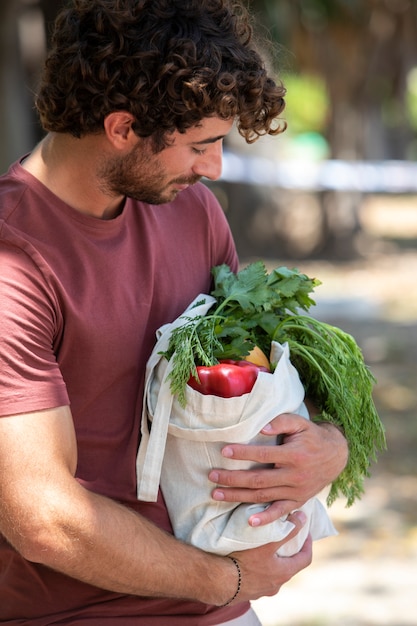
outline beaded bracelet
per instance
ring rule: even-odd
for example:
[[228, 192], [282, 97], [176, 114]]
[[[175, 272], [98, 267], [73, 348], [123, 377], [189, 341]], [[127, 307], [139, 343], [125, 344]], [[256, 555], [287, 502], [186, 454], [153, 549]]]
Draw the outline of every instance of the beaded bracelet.
[[237, 589], [235, 593], [232, 598], [223, 605], [221, 606], [227, 606], [231, 604], [237, 597], [241, 589], [242, 580], [242, 576], [241, 569], [238, 562], [234, 557], [227, 555], [227, 559], [228, 558], [233, 562], [236, 567], [238, 574], [238, 582]]

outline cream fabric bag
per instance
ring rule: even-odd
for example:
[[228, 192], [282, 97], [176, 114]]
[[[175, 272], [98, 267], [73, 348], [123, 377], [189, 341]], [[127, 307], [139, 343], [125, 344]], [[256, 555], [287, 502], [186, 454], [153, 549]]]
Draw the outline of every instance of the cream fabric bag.
[[[288, 344], [272, 343], [270, 360], [278, 364], [273, 374], [260, 372], [251, 392], [240, 397], [226, 398], [204, 395], [187, 386], [185, 409], [181, 406], [176, 398], [171, 394], [167, 377], [173, 365], [158, 353], [167, 349], [171, 331], [185, 321], [181, 316], [171, 324], [161, 327], [157, 333], [157, 342], [147, 365], [142, 422], [142, 437], [137, 459], [138, 500], [156, 501], [160, 483], [176, 537], [210, 552], [224, 554], [282, 540], [290, 533], [294, 526], [284, 518], [265, 526], [251, 527], [248, 523], [249, 516], [264, 509], [269, 505], [239, 504], [213, 501], [211, 495], [214, 485], [207, 479], [211, 468], [238, 469], [249, 469], [257, 465], [252, 462], [227, 459], [220, 454], [226, 443], [250, 443], [264, 445], [277, 445], [273, 437], [260, 434], [261, 429], [278, 414], [287, 412], [301, 414], [308, 420], [308, 412], [303, 402], [304, 390], [297, 372], [290, 361]], [[302, 508], [309, 519], [298, 535], [283, 545], [277, 553], [282, 556], [289, 556], [299, 551], [310, 532], [314, 540], [337, 534], [324, 507], [317, 498], [312, 498]], [[190, 317], [204, 315], [215, 301], [211, 296], [199, 295], [183, 315]], [[193, 308], [201, 300], [205, 303]]]

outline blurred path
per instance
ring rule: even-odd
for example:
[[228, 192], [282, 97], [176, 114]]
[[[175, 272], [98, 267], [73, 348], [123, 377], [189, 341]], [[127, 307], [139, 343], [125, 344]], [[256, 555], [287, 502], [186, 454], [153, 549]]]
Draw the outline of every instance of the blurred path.
[[340, 266], [325, 262], [271, 263], [271, 267], [281, 264], [296, 265], [302, 271], [321, 280], [324, 284], [316, 290], [317, 307], [314, 314], [351, 332], [363, 350], [365, 359], [378, 380], [374, 395], [376, 404], [387, 431], [388, 449], [371, 468], [372, 476], [367, 480], [365, 496], [348, 510], [340, 500], [329, 510], [340, 535], [315, 543], [313, 564], [287, 584], [276, 597], [261, 599], [253, 604], [264, 626], [417, 626], [417, 310], [417, 252], [410, 251], [399, 254], [386, 254]]

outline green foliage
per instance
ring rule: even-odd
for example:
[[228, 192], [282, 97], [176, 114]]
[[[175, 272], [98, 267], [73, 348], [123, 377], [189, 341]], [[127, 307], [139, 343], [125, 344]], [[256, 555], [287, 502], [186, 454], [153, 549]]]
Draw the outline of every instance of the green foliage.
[[417, 68], [413, 68], [409, 73], [407, 77], [406, 103], [408, 116], [409, 116], [410, 123], [415, 131], [417, 128]]
[[324, 80], [319, 77], [306, 74], [302, 75], [298, 74], [289, 74], [284, 77], [284, 82], [287, 90], [286, 101], [285, 117], [289, 123], [289, 127], [291, 134], [295, 135], [314, 131], [318, 133], [325, 133], [329, 112], [329, 102]]
[[213, 268], [215, 286], [212, 292], [217, 301], [205, 316], [185, 317], [185, 324], [173, 330], [168, 351], [163, 355], [168, 359], [172, 358], [171, 389], [181, 403], [185, 404], [185, 390], [190, 374], [196, 375], [196, 365], [213, 365], [223, 358], [244, 358], [256, 344], [269, 355], [271, 340], [289, 344], [292, 363], [297, 369], [308, 396], [320, 411], [317, 420], [328, 421], [342, 428], [349, 443], [349, 460], [346, 468], [332, 484], [328, 499], [329, 505], [340, 495], [345, 495], [349, 507], [363, 492], [363, 480], [369, 473], [369, 462], [376, 457], [376, 451], [385, 448], [384, 431], [373, 402], [372, 391], [375, 379], [365, 364], [362, 353], [354, 338], [338, 328], [317, 320], [298, 311], [307, 312], [315, 303], [309, 294], [321, 283], [294, 269], [279, 267], [268, 273], [262, 260], [249, 265], [235, 275], [226, 264]]

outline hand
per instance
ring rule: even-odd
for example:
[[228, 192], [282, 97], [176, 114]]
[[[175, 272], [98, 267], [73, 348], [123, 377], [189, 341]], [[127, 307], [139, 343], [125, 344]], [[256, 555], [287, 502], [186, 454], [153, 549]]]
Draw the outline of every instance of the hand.
[[241, 589], [235, 601], [252, 600], [265, 596], [273, 596], [280, 590], [281, 586], [287, 582], [297, 573], [311, 564], [312, 558], [312, 542], [309, 536], [300, 551], [292, 557], [279, 557], [276, 553], [279, 547], [298, 533], [306, 520], [305, 516], [301, 511], [290, 515], [289, 519], [295, 524], [295, 528], [286, 539], [278, 543], [272, 543], [253, 549], [237, 552], [230, 554], [238, 561], [241, 571]]
[[347, 443], [342, 433], [334, 426], [328, 423], [317, 424], [295, 414], [282, 414], [274, 419], [262, 430], [263, 434], [276, 437], [281, 434], [283, 438], [282, 445], [268, 446], [229, 444], [221, 451], [225, 457], [252, 461], [264, 465], [269, 463], [273, 467], [248, 470], [229, 470], [215, 469], [210, 472], [209, 479], [222, 487], [214, 489], [212, 496], [215, 500], [222, 500], [233, 502], [272, 503], [266, 510], [251, 517], [249, 523], [254, 526], [268, 524], [298, 508], [332, 482], [345, 467], [348, 456]]

